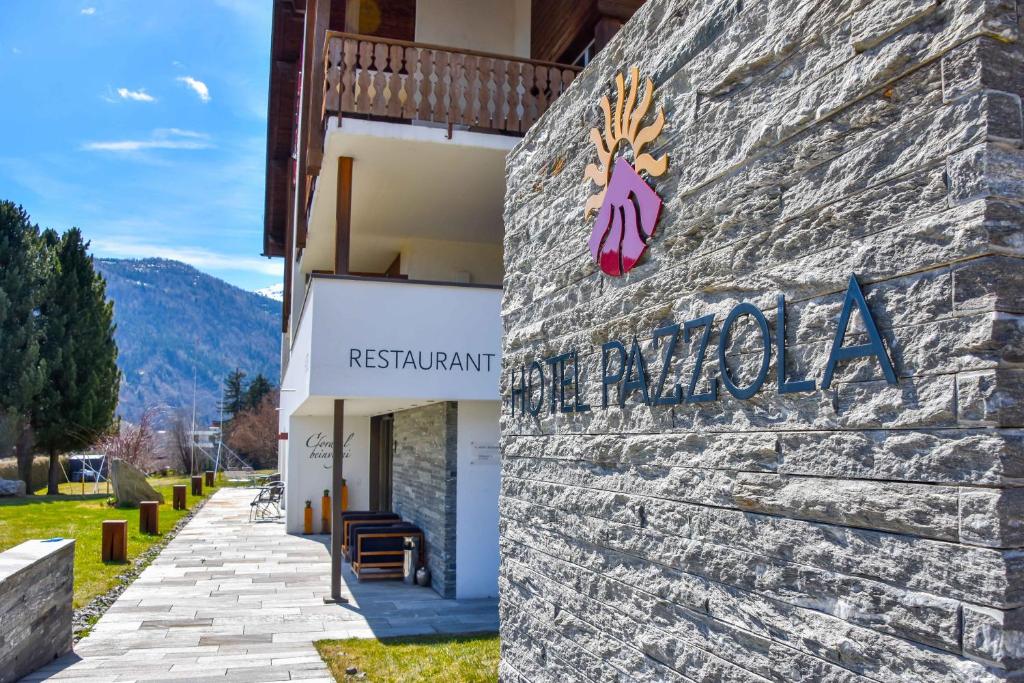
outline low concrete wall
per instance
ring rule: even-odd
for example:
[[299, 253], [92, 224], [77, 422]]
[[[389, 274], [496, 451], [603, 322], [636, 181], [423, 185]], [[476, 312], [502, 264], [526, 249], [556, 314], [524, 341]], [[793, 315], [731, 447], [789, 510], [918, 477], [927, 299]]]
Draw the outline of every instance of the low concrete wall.
[[28, 541], [0, 554], [0, 683], [12, 682], [70, 651], [72, 647], [72, 616], [74, 539], [62, 539], [49, 541]]

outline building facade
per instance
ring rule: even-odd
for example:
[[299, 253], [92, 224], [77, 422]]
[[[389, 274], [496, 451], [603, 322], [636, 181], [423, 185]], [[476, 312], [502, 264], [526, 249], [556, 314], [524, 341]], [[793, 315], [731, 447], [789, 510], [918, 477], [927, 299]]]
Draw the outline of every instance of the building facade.
[[[640, 2], [533, 3], [528, 0], [279, 0], [275, 1], [268, 134], [265, 255], [285, 258], [280, 426], [280, 456], [288, 531], [301, 534], [306, 501], [319, 511], [325, 490], [339, 500], [343, 478], [349, 510], [393, 511], [423, 529], [433, 588], [446, 597], [481, 597], [497, 595], [500, 377], [504, 175], [506, 155], [580, 72], [566, 61], [587, 61]], [[337, 538], [332, 541], [336, 576], [341, 570]]]
[[902, 2], [652, 0], [644, 5], [519, 144], [509, 159], [505, 224], [500, 593], [503, 680], [752, 681], [1017, 681], [1024, 673], [1024, 208], [1024, 52], [1020, 3], [961, 0]]

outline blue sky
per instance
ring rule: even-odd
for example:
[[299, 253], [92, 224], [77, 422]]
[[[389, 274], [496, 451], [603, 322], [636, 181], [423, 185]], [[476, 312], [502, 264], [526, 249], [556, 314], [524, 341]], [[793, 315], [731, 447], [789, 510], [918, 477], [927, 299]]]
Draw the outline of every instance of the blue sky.
[[0, 197], [20, 203], [42, 227], [81, 227], [97, 256], [175, 258], [249, 290], [279, 282], [282, 261], [261, 258], [267, 91], [271, 13], [270, 0], [33, 0], [4, 3], [0, 36]]

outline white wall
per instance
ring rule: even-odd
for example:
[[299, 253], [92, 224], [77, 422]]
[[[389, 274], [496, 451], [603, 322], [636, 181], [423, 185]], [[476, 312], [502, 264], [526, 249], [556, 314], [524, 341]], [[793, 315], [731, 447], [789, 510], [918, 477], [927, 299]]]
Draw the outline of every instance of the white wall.
[[[289, 444], [285, 476], [287, 504], [286, 523], [288, 533], [302, 533], [305, 501], [311, 499], [314, 509], [314, 531], [320, 534], [321, 500], [324, 489], [330, 489], [333, 468], [330, 456], [332, 452], [333, 416], [293, 416], [289, 422]], [[349, 490], [349, 509], [367, 509], [369, 505], [369, 418], [361, 416], [345, 416], [345, 433], [352, 435], [345, 452], [344, 474]]]
[[[278, 472], [282, 475], [282, 482], [287, 472], [288, 454], [288, 440], [278, 440], [278, 448], [279, 452], [278, 461]], [[282, 509], [287, 509], [287, 486], [282, 504]], [[286, 423], [283, 428], [278, 429], [281, 432], [285, 432], [288, 428]]]
[[456, 597], [460, 599], [494, 597], [498, 596], [499, 538], [499, 522], [498, 503], [501, 467], [498, 448], [500, 401], [465, 401], [458, 404], [457, 438], [456, 565]]
[[416, 11], [416, 41], [445, 46], [529, 58], [530, 54], [530, 0], [418, 0]]
[[402, 273], [414, 280], [443, 281], [458, 281], [457, 274], [462, 271], [470, 274], [470, 283], [501, 285], [503, 280], [503, 252], [501, 244], [491, 244], [423, 239], [404, 239], [401, 255]]

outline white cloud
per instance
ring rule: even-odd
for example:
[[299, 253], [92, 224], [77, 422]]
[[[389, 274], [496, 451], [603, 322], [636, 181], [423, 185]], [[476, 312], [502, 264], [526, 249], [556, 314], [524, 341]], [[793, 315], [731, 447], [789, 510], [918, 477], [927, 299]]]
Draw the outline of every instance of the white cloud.
[[143, 102], [154, 102], [157, 100], [145, 91], [145, 89], [141, 89], [133, 91], [123, 87], [117, 89], [117, 94], [123, 99], [128, 99]]
[[186, 246], [180, 247], [122, 240], [92, 239], [92, 249], [98, 256], [118, 258], [164, 258], [183, 262], [204, 271], [221, 270], [248, 272], [279, 277], [283, 274], [283, 263], [278, 259], [273, 260], [255, 257], [239, 256]]
[[82, 9], [80, 13], [83, 15], [90, 16], [96, 13], [96, 7], [87, 7]]
[[209, 135], [199, 132], [183, 129], [175, 128], [162, 128], [154, 130], [154, 135], [161, 137], [174, 136], [198, 139], [208, 139]]
[[13, 54], [18, 55], [22, 53], [20, 49], [16, 47], [12, 47], [11, 50]]
[[208, 87], [205, 83], [190, 76], [185, 76], [176, 78], [177, 81], [185, 84], [197, 94], [201, 101], [205, 103], [209, 102], [211, 98]]
[[173, 128], [155, 130], [149, 139], [126, 139], [122, 140], [87, 142], [80, 147], [84, 151], [129, 152], [163, 149], [170, 150], [200, 150], [212, 147], [206, 135], [198, 132]]

